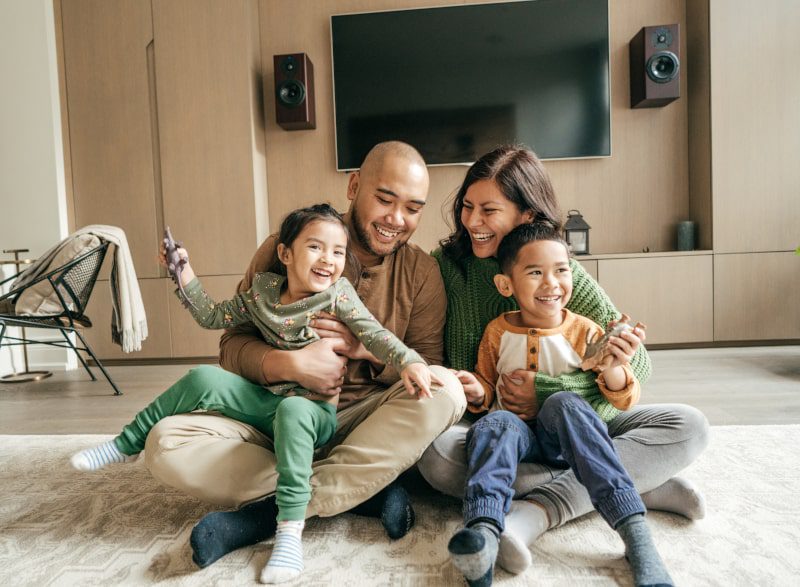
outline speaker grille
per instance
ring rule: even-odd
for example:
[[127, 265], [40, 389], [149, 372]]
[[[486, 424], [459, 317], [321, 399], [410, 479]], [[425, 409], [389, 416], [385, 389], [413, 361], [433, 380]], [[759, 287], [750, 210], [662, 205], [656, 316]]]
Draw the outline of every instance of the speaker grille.
[[649, 78], [656, 83], [667, 83], [674, 79], [678, 74], [679, 68], [679, 61], [677, 56], [673, 53], [669, 51], [660, 51], [653, 54], [648, 60], [646, 66], [646, 71]]

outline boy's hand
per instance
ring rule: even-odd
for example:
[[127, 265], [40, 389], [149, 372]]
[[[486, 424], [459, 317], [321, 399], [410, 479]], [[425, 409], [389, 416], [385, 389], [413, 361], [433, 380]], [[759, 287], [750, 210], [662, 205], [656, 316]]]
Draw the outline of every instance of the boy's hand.
[[[630, 363], [639, 347], [643, 343], [646, 338], [645, 325], [640, 322], [632, 329], [627, 329], [618, 336], [613, 336], [609, 338], [608, 345], [608, 350], [609, 356], [604, 359], [602, 367], [598, 371], [602, 371], [626, 364]], [[617, 319], [609, 323], [608, 328], [611, 328], [619, 322]], [[628, 317], [623, 314], [623, 319]]]
[[418, 400], [426, 397], [433, 398], [430, 387], [432, 382], [441, 385], [442, 383], [430, 370], [424, 363], [411, 363], [402, 370], [401, 377], [406, 389], [410, 395], [417, 395]]
[[462, 385], [467, 402], [472, 405], [479, 406], [483, 404], [485, 397], [485, 390], [474, 374], [468, 371], [459, 370], [453, 372]]

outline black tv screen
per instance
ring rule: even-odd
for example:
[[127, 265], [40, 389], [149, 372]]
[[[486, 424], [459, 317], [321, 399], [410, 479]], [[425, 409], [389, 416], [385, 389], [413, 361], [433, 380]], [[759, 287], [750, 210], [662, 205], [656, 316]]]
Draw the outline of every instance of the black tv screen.
[[545, 159], [611, 156], [610, 117], [608, 0], [538, 0], [339, 15], [331, 16], [336, 135], [337, 169], [356, 169], [372, 146], [384, 140], [403, 140], [417, 147], [430, 165], [470, 163], [500, 143], [525, 143]]

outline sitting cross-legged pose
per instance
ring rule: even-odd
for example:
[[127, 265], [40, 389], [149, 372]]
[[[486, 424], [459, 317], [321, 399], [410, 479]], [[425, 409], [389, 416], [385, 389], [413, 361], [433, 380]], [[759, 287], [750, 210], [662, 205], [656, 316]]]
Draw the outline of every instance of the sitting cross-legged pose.
[[[204, 290], [189, 264], [185, 250], [177, 249], [185, 263], [180, 278], [181, 292], [185, 292], [192, 315], [202, 327], [214, 329], [225, 328], [251, 321], [258, 326], [263, 336], [278, 348], [291, 349], [301, 348], [320, 338], [308, 325], [322, 311], [339, 317], [374, 356], [396, 367], [409, 394], [432, 398], [430, 382], [437, 380], [420, 356], [378, 323], [364, 306], [350, 282], [343, 275], [348, 244], [348, 231], [339, 213], [325, 203], [291, 212], [281, 224], [275, 258], [269, 272], [255, 274], [252, 288], [226, 301], [214, 302]], [[274, 440], [277, 463], [277, 540], [270, 559], [260, 577], [264, 583], [280, 583], [298, 576], [303, 568], [301, 537], [311, 492], [309, 481], [314, 450], [326, 444], [336, 431], [336, 394], [320, 401], [305, 399], [310, 392], [295, 382], [278, 383], [253, 393], [227, 394], [214, 387], [196, 387], [178, 383], [155, 399], [113, 440], [73, 455], [72, 464], [80, 470], [95, 470], [113, 462], [126, 462], [145, 448], [147, 436], [154, 425], [165, 417], [197, 410], [214, 411], [250, 424]]]
[[[476, 365], [479, 342], [488, 323], [505, 312], [519, 310], [514, 297], [503, 297], [493, 284], [494, 276], [501, 273], [496, 255], [499, 243], [516, 225], [543, 221], [559, 227], [564, 222], [545, 166], [531, 150], [518, 146], [502, 146], [484, 155], [471, 166], [455, 196], [452, 214], [454, 230], [432, 255], [438, 260], [447, 293], [447, 317], [445, 329], [445, 364], [458, 371], [471, 371]], [[675, 475], [695, 460], [708, 443], [708, 421], [698, 409], [682, 404], [639, 405], [617, 414], [608, 423], [608, 432], [624, 466], [649, 510], [663, 510], [696, 519], [704, 516], [704, 499], [691, 482]], [[545, 464], [522, 462], [518, 468], [513, 502], [501, 536], [498, 564], [511, 573], [522, 573], [532, 562], [530, 547], [541, 534], [594, 510], [589, 494], [572, 469], [555, 468]], [[596, 388], [594, 372], [579, 372], [555, 378], [544, 373], [521, 369], [502, 377], [503, 407], [525, 418], [532, 416], [539, 399], [560, 391], [582, 392]], [[463, 497], [467, 470], [465, 445], [469, 422], [460, 422], [433, 441], [417, 465], [421, 473], [435, 489], [456, 497]], [[572, 296], [565, 307], [573, 313], [584, 316], [604, 327], [621, 316], [607, 295], [581, 265], [571, 258]], [[642, 386], [651, 374], [650, 360], [644, 345], [645, 331], [638, 328], [611, 338], [611, 342], [632, 358], [629, 366]]]
[[[432, 397], [422, 401], [407, 392], [394, 366], [375, 357], [337, 316], [322, 312], [308, 325], [322, 338], [299, 349], [285, 349], [266, 339], [254, 322], [227, 329], [221, 337], [219, 363], [225, 370], [203, 368], [191, 370], [181, 382], [188, 387], [209, 388], [233, 396], [265, 394], [263, 386], [292, 381], [316, 394], [314, 400], [338, 395], [336, 430], [331, 440], [315, 453], [310, 481], [312, 490], [305, 517], [328, 517], [350, 512], [379, 518], [390, 539], [399, 539], [408, 533], [416, 520], [409, 498], [398, 477], [415, 463], [432, 441], [461, 419], [467, 405], [459, 380], [442, 365], [446, 295], [436, 260], [409, 241], [423, 215], [430, 183], [424, 159], [412, 146], [394, 140], [376, 145], [366, 156], [360, 169], [348, 175], [346, 195], [350, 205], [343, 219], [350, 233], [349, 245], [358, 263], [346, 260], [344, 273], [371, 314], [403, 343], [418, 352], [441, 383], [431, 382]], [[194, 412], [163, 418], [148, 434], [143, 459], [150, 473], [162, 483], [222, 509], [205, 514], [191, 532], [192, 561], [204, 568], [232, 551], [262, 542], [276, 534], [276, 448], [271, 437], [239, 415], [228, 416], [213, 412]], [[236, 290], [241, 293], [252, 288], [256, 274], [268, 271], [278, 243], [274, 233], [258, 248]]]
[[506, 312], [488, 324], [480, 344], [475, 372], [460, 372], [470, 411], [477, 414], [489, 412], [471, 426], [466, 436], [467, 476], [463, 506], [465, 526], [451, 538], [448, 547], [452, 561], [471, 585], [491, 585], [503, 525], [514, 495], [513, 485], [519, 462], [540, 462], [559, 469], [571, 468], [579, 482], [587, 489], [593, 506], [624, 541], [637, 586], [672, 585], [671, 579], [656, 550], [644, 517], [645, 507], [608, 434], [605, 422], [636, 404], [641, 388], [629, 365], [630, 357], [616, 344], [597, 351], [608, 359], [594, 362], [593, 370], [597, 375], [596, 386], [576, 392], [540, 393], [534, 410], [525, 419], [502, 409], [501, 376], [519, 369], [542, 372], [552, 377], [590, 369], [589, 361], [583, 361], [590, 340], [602, 340], [604, 332], [599, 325], [564, 308], [573, 293], [568, 246], [560, 235], [560, 229], [543, 222], [518, 226], [504, 237], [496, 255], [502, 272], [493, 278], [500, 295], [516, 298], [520, 311]]

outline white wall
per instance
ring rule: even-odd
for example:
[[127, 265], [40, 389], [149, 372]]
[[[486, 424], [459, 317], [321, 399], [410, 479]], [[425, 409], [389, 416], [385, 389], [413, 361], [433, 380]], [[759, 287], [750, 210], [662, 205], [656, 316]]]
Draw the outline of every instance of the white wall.
[[[0, 5], [0, 79], [4, 80], [0, 98], [0, 250], [15, 248], [29, 248], [31, 256], [36, 257], [68, 234], [62, 140], [53, 5], [52, 0], [1, 0]], [[66, 351], [49, 347], [33, 347], [30, 354], [31, 366], [51, 368], [66, 365]], [[10, 372], [9, 352], [6, 348], [0, 354], [0, 374]], [[21, 364], [18, 360], [15, 365], [21, 370]], [[7, 253], [0, 258], [12, 258]]]

